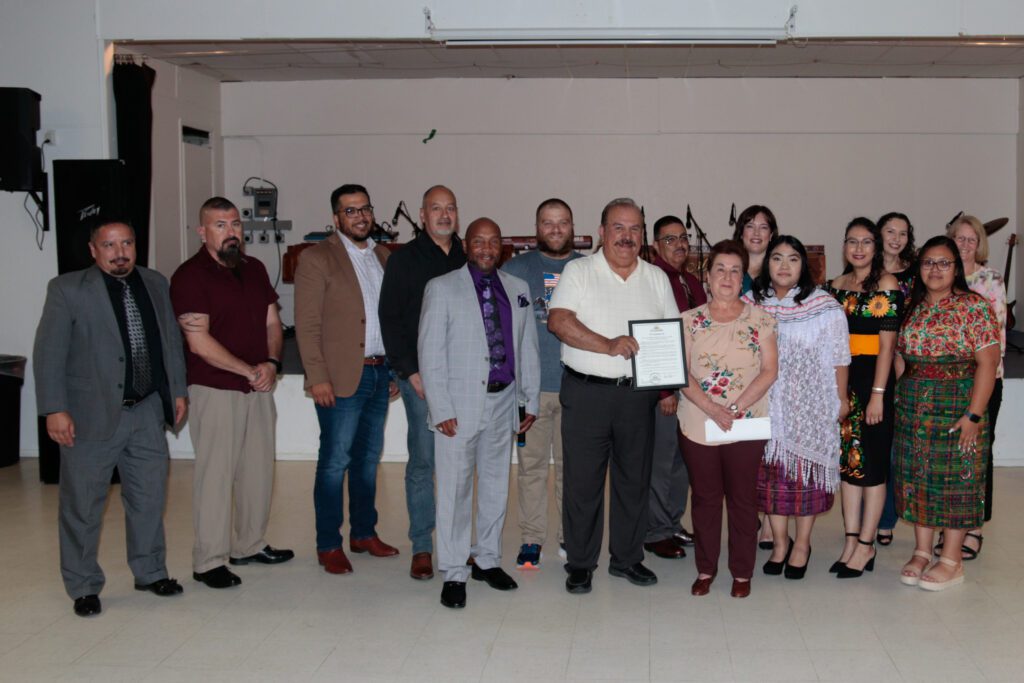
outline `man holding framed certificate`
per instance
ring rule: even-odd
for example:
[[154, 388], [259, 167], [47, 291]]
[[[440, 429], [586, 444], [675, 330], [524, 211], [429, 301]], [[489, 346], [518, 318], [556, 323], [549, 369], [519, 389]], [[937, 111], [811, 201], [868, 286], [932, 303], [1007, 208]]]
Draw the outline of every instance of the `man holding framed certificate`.
[[550, 303], [548, 327], [562, 342], [561, 358], [565, 368], [560, 391], [564, 468], [563, 523], [568, 562], [566, 588], [571, 594], [591, 591], [593, 569], [597, 566], [602, 542], [604, 487], [609, 468], [612, 490], [609, 519], [610, 545], [609, 573], [643, 586], [655, 584], [658, 578], [642, 564], [644, 537], [646, 533], [655, 405], [659, 399], [659, 391], [634, 386], [633, 360], [642, 346], [629, 332], [629, 321], [678, 319], [679, 313], [667, 276], [661, 270], [639, 259], [644, 226], [641, 210], [632, 199], [622, 198], [611, 201], [603, 210], [599, 235], [603, 246], [596, 254], [567, 263]]

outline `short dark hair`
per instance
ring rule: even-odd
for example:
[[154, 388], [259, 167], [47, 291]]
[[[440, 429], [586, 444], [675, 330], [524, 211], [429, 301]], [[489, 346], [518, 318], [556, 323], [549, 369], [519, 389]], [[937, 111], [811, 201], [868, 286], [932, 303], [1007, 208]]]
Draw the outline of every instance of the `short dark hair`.
[[742, 236], [745, 225], [754, 219], [758, 213], [764, 214], [766, 218], [770, 228], [771, 237], [774, 238], [778, 233], [778, 228], [776, 218], [769, 207], [762, 205], [751, 205], [742, 211], [736, 221], [732, 238], [734, 240], [742, 242]]
[[233, 210], [238, 211], [237, 206], [229, 200], [220, 196], [214, 196], [205, 201], [200, 208], [199, 213], [199, 221], [202, 225], [204, 214], [208, 211], [214, 210], [219, 211], [228, 211]]
[[665, 226], [678, 224], [684, 227], [684, 237], [689, 240], [688, 234], [685, 231], [685, 225], [684, 221], [674, 215], [665, 215], [656, 221], [653, 226], [653, 235], [655, 240], [659, 239], [660, 232]]
[[361, 193], [366, 195], [369, 199], [369, 194], [364, 186], [357, 184], [343, 184], [332, 192], [330, 197], [332, 214], [337, 212], [338, 201], [341, 196], [345, 195]]
[[[953, 254], [955, 265], [953, 289], [962, 292], [971, 292], [966, 281], [965, 271], [958, 247], [954, 240], [945, 235], [939, 235], [928, 239], [918, 252], [918, 256], [923, 256], [929, 250], [938, 247], [945, 247]], [[915, 265], [915, 274], [909, 300], [903, 315], [903, 321], [909, 320], [911, 314], [914, 310], [924, 299], [927, 292], [923, 277], [921, 276], [920, 269], [921, 260], [919, 259]]]
[[89, 231], [90, 241], [94, 240], [97, 232], [108, 225], [117, 224], [122, 224], [126, 226], [131, 230], [133, 235], [135, 234], [133, 225], [128, 217], [114, 214], [106, 214], [108, 215], [99, 214], [89, 219], [86, 224]]
[[810, 270], [808, 257], [806, 249], [798, 238], [788, 235], [779, 235], [771, 240], [765, 253], [765, 265], [758, 276], [753, 280], [752, 291], [755, 302], [760, 302], [769, 296], [768, 292], [772, 288], [770, 274], [770, 260], [773, 252], [779, 245], [786, 244], [793, 248], [800, 257], [801, 261], [800, 277], [797, 283], [797, 293], [794, 299], [796, 304], [800, 304], [804, 300], [813, 292], [816, 287]]
[[743, 272], [746, 273], [749, 267], [749, 256], [741, 241], [728, 239], [720, 241], [713, 245], [709, 253], [708, 262], [708, 272], [713, 266], [715, 261], [719, 256], [728, 255], [734, 255], [740, 257], [742, 265]]
[[[886, 274], [884, 267], [884, 252], [882, 246], [881, 233], [877, 225], [867, 218], [862, 216], [852, 219], [848, 224], [844, 233], [844, 254], [845, 252], [845, 238], [853, 228], [858, 227], [865, 229], [871, 233], [875, 248], [869, 272], [861, 284], [863, 291], [869, 293], [876, 291], [881, 277]], [[851, 272], [854, 268], [847, 262], [843, 270], [844, 274]]]
[[906, 246], [902, 249], [898, 256], [900, 263], [909, 267], [914, 264], [916, 257], [916, 253], [914, 233], [914, 228], [910, 220], [905, 213], [898, 212], [889, 212], [880, 217], [876, 224], [880, 232], [890, 220], [898, 219], [903, 220], [907, 225], [907, 234], [908, 240]]
[[539, 222], [539, 216], [541, 211], [547, 208], [564, 208], [570, 215], [570, 220], [574, 220], [571, 207], [563, 200], [559, 198], [549, 198], [540, 203], [537, 208], [535, 214], [535, 222]]

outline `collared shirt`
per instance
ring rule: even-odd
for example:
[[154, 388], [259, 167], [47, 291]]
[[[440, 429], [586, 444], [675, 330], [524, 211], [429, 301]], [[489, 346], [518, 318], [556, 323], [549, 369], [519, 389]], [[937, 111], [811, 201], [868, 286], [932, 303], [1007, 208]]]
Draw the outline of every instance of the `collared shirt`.
[[700, 306], [707, 302], [707, 296], [699, 280], [689, 272], [677, 270], [658, 254], [653, 261], [654, 265], [662, 269], [668, 277], [678, 307], [681, 312]]
[[377, 356], [384, 355], [384, 347], [378, 314], [381, 285], [385, 271], [375, 252], [373, 241], [368, 240], [366, 248], [361, 249], [345, 235], [339, 231], [338, 235], [344, 246], [355, 271], [362, 295], [365, 317], [365, 332], [364, 347], [366, 356]]
[[150, 390], [155, 391], [166, 384], [162, 347], [159, 329], [154, 308], [138, 270], [134, 269], [123, 278], [118, 278], [101, 271], [109, 295], [124, 347], [124, 357], [125, 370], [123, 399], [140, 400], [146, 397], [138, 394], [134, 388], [134, 367], [123, 299], [123, 290], [122, 279], [127, 283], [132, 292], [142, 320], [152, 371]]
[[[601, 250], [593, 255], [567, 262], [551, 300], [550, 309], [560, 308], [573, 311], [580, 322], [592, 331], [610, 339], [629, 334], [629, 321], [653, 319], [678, 318], [679, 314], [667, 276], [658, 268], [640, 259], [635, 268], [625, 280], [612, 270]], [[631, 361], [620, 357], [584, 350], [562, 343], [561, 359], [564, 364], [581, 373], [609, 378], [632, 377]]]
[[382, 284], [379, 307], [379, 321], [388, 360], [391, 367], [400, 378], [405, 379], [419, 371], [417, 352], [418, 329], [423, 297], [427, 282], [434, 277], [448, 273], [463, 266], [466, 262], [462, 241], [457, 235], [453, 235], [450, 248], [447, 254], [436, 244], [424, 229], [415, 239], [395, 252], [389, 257]]
[[[486, 275], [469, 263], [468, 269], [474, 284], [478, 302], [481, 310], [481, 315], [485, 322], [485, 333], [488, 316], [485, 310], [485, 303], [491, 303], [497, 306], [501, 327], [501, 337], [505, 353], [505, 361], [497, 367], [491, 367], [488, 382], [512, 383], [515, 378], [514, 346], [513, 342], [511, 305], [496, 270]], [[482, 292], [489, 283], [493, 296], [493, 302], [486, 302]]]
[[[199, 251], [177, 269], [171, 280], [171, 298], [177, 317], [190, 312], [209, 315], [209, 334], [228, 351], [247, 364], [256, 365], [268, 359], [267, 308], [278, 300], [263, 264], [255, 258], [244, 256], [235, 270], [218, 263], [209, 253], [205, 245], [201, 245]], [[187, 381], [189, 385], [197, 384], [214, 388], [249, 393], [252, 389], [246, 378], [229, 371], [215, 368], [190, 350], [186, 344]]]

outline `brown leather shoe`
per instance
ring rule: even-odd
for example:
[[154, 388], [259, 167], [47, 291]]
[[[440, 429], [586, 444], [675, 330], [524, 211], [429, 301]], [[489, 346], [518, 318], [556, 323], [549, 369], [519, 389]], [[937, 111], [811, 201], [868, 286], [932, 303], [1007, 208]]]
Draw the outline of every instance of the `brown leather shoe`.
[[432, 579], [434, 575], [432, 564], [432, 560], [431, 553], [427, 552], [420, 552], [413, 555], [411, 563], [410, 575], [413, 579], [422, 580]]
[[347, 574], [352, 573], [353, 569], [351, 564], [341, 547], [328, 551], [317, 551], [319, 564], [323, 566], [326, 572], [333, 574]]
[[378, 557], [384, 557], [395, 556], [399, 554], [398, 549], [387, 544], [380, 540], [378, 536], [374, 536], [370, 538], [357, 540], [350, 538], [350, 550], [354, 553], [359, 553], [368, 552], [371, 556]]
[[691, 595], [696, 596], [700, 596], [707, 595], [710, 591], [710, 587], [716, 577], [714, 575], [704, 578], [697, 578], [691, 586]]
[[735, 598], [745, 598], [749, 596], [751, 591], [751, 580], [743, 581], [734, 578], [732, 585], [731, 592], [731, 596]]
[[645, 551], [650, 552], [661, 558], [670, 559], [677, 559], [686, 557], [686, 553], [683, 547], [671, 537], [654, 542], [642, 544]]

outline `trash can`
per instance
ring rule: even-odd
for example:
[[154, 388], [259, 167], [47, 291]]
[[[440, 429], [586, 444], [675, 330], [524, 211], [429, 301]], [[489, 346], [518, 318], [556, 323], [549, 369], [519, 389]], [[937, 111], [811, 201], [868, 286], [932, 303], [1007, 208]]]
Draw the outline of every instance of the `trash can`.
[[21, 391], [27, 359], [22, 356], [0, 354], [0, 467], [10, 466], [18, 463], [20, 456], [20, 411]]

